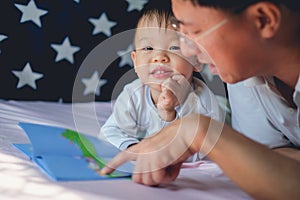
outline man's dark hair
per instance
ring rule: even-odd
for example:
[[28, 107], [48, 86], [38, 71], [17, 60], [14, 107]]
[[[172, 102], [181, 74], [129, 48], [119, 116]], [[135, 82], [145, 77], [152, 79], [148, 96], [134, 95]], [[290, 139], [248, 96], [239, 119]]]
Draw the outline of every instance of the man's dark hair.
[[270, 2], [275, 4], [279, 6], [280, 5], [284, 5], [290, 9], [300, 14], [300, 1], [296, 0], [189, 0], [194, 4], [198, 4], [202, 6], [212, 7], [227, 10], [234, 13], [238, 13], [242, 11], [251, 5], [260, 2]]

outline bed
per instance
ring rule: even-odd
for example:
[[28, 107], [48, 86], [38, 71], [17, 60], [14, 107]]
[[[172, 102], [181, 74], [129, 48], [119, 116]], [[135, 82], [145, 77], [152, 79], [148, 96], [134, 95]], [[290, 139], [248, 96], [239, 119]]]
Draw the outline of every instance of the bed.
[[49, 179], [23, 154], [11, 145], [17, 143], [25, 143], [29, 141], [18, 124], [20, 121], [25, 122], [37, 123], [74, 129], [87, 134], [98, 135], [101, 126], [105, 121], [111, 112], [111, 102], [60, 103], [58, 102], [1, 100], [0, 103], [0, 176], [0, 187], [1, 199], [70, 199], [74, 200], [85, 199], [128, 199], [135, 200], [143, 198], [143, 200], [154, 199], [207, 199], [252, 199], [242, 191], [229, 180], [215, 163], [208, 161], [181, 170], [180, 174], [177, 179], [173, 183], [156, 187], [149, 187], [137, 184], [130, 180], [115, 180], [81, 181], [55, 182]]

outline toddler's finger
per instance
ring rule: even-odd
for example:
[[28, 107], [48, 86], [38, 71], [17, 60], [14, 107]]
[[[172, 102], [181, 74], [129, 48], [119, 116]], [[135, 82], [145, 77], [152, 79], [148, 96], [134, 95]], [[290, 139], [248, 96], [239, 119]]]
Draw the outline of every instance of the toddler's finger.
[[189, 85], [189, 83], [187, 79], [182, 75], [180, 75], [182, 74], [178, 75], [177, 74], [173, 76], [172, 79], [176, 81], [178, 81], [176, 82], [180, 85]]
[[181, 74], [176, 74], [172, 76], [172, 79], [176, 81], [178, 81], [186, 78]]

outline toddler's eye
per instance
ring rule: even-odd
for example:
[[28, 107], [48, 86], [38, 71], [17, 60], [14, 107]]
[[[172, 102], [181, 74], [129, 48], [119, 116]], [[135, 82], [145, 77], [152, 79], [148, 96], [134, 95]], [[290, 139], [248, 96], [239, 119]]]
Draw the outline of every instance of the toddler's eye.
[[153, 49], [153, 47], [149, 46], [143, 48], [140, 50], [147, 51], [152, 51]]
[[174, 50], [172, 51], [176, 50], [180, 50], [180, 47], [178, 46], [172, 46], [168, 49], [170, 50]]

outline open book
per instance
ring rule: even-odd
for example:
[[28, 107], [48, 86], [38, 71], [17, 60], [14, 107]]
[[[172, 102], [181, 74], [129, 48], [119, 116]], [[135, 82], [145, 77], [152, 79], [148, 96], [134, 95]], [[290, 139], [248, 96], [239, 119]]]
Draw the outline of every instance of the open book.
[[95, 137], [79, 133], [73, 130], [63, 128], [44, 125], [27, 123], [19, 123], [20, 126], [24, 131], [32, 144], [14, 144], [14, 146], [24, 153], [49, 177], [53, 180], [60, 181], [91, 180], [95, 180], [113, 178], [121, 178], [130, 177], [133, 170], [133, 166], [132, 163], [127, 163], [118, 168], [114, 173], [102, 177], [99, 173], [107, 161], [113, 158], [119, 151], [118, 149], [111, 144]]

